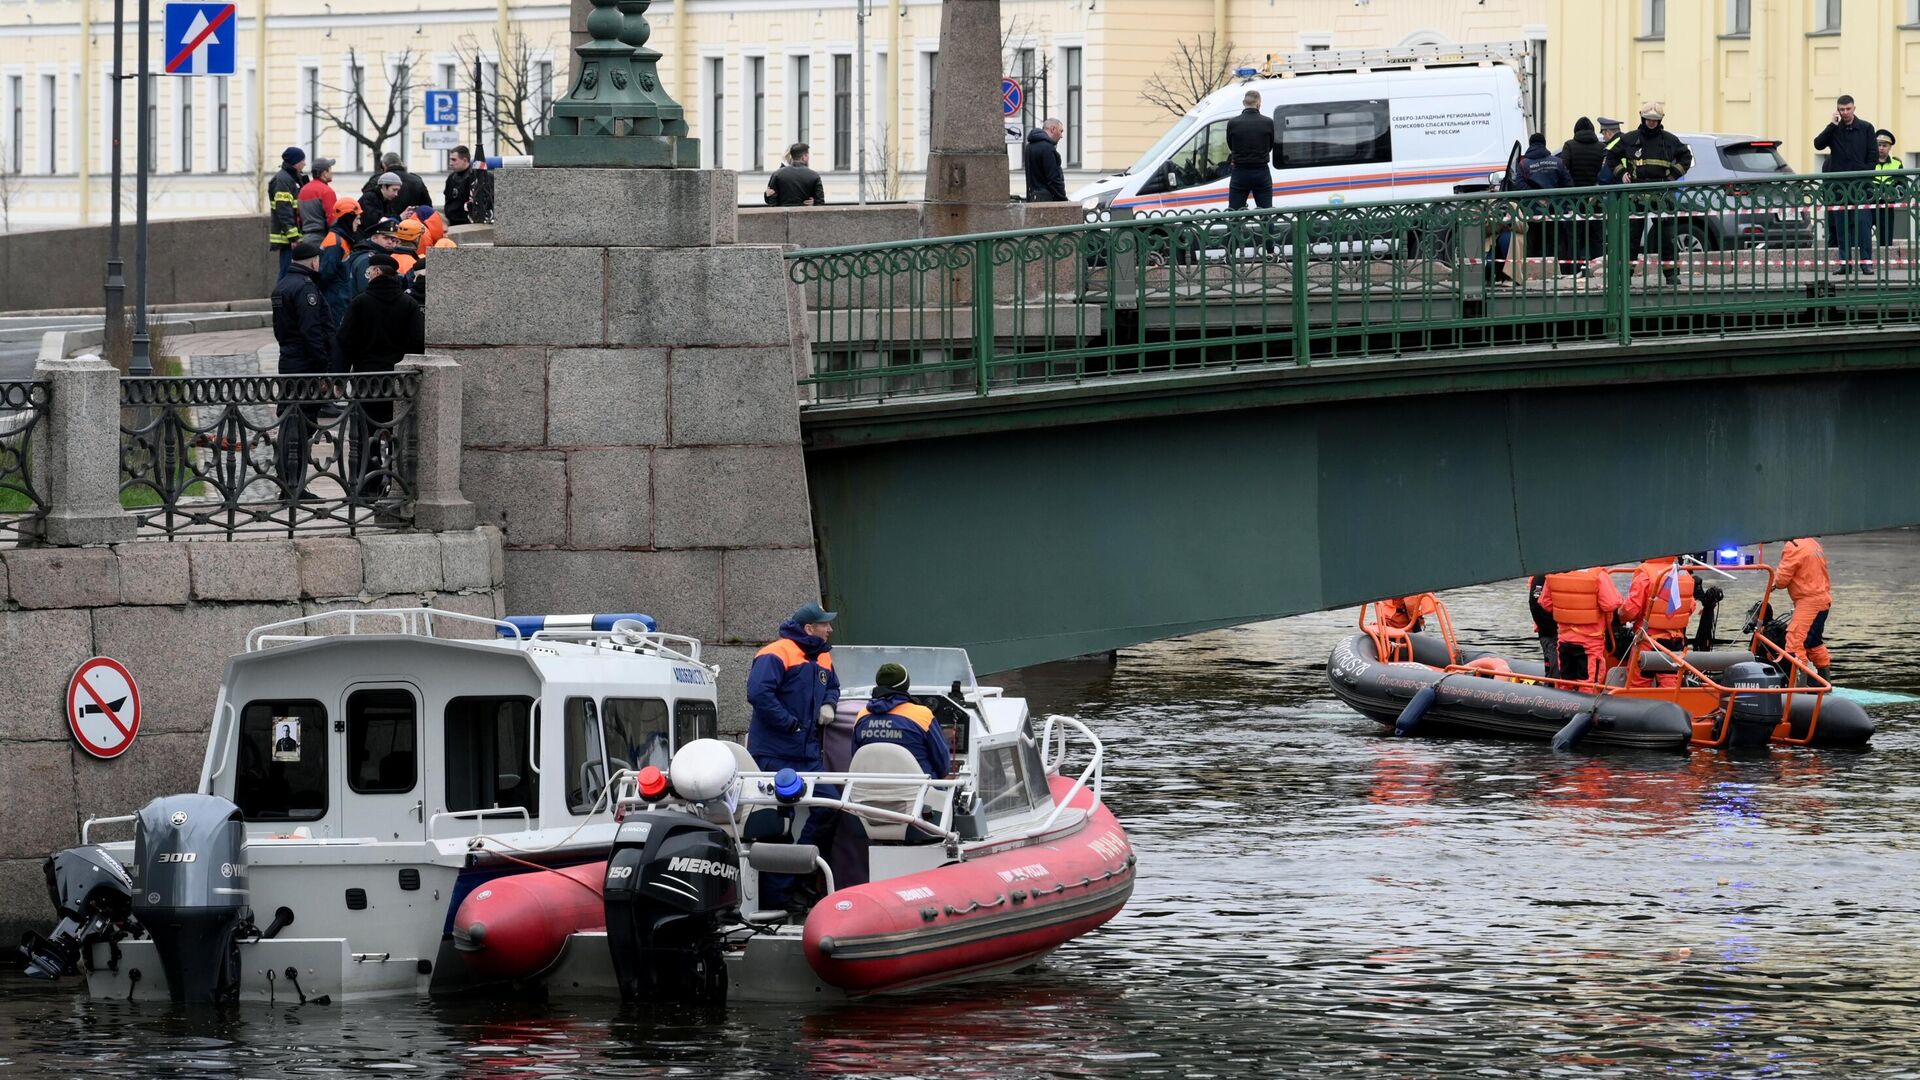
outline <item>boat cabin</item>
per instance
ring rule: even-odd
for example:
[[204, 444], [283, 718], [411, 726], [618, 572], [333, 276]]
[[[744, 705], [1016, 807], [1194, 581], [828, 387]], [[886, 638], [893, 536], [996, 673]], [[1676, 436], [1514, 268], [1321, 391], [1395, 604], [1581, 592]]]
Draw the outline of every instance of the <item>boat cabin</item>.
[[[233, 800], [256, 837], [424, 841], [578, 826], [597, 810], [606, 821], [609, 776], [649, 764], [664, 767], [680, 744], [718, 733], [715, 670], [700, 662], [698, 641], [657, 632], [639, 615], [606, 627], [537, 627], [425, 611], [334, 612], [259, 628], [249, 637], [247, 651], [228, 660], [203, 770], [201, 790]], [[436, 631], [490, 635], [465, 640], [435, 635]]]

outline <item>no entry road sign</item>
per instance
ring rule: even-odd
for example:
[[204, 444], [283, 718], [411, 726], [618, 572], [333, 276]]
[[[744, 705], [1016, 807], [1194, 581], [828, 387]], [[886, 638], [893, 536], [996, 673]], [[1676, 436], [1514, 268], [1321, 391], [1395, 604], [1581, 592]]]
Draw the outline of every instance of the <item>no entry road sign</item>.
[[140, 727], [141, 707], [137, 686], [128, 670], [118, 662], [106, 657], [94, 657], [84, 662], [71, 678], [66, 699], [66, 712], [71, 732], [82, 749], [98, 759], [110, 759], [120, 756], [132, 745]]
[[177, 75], [233, 75], [236, 71], [236, 52], [237, 26], [234, 3], [167, 3], [165, 10], [164, 56], [166, 73]]

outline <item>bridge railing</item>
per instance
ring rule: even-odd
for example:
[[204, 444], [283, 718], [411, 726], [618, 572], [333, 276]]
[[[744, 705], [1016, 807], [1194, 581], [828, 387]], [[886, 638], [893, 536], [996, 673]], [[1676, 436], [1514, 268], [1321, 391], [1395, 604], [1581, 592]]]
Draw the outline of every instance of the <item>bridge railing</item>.
[[[1128, 375], [1360, 361], [1667, 338], [1867, 328], [1920, 322], [1920, 285], [1913, 241], [1920, 232], [1920, 174], [1903, 171], [1608, 187], [1124, 219], [1064, 227], [791, 252], [790, 275], [807, 290], [813, 323], [812, 393], [815, 401], [869, 401], [901, 396], [971, 394]], [[1874, 273], [1852, 272], [1832, 245], [1874, 233]]]
[[45, 428], [43, 422], [48, 406], [47, 385], [42, 381], [0, 380], [0, 543], [14, 543], [34, 538], [47, 509], [43, 482], [39, 476], [42, 467], [36, 462], [36, 444]]

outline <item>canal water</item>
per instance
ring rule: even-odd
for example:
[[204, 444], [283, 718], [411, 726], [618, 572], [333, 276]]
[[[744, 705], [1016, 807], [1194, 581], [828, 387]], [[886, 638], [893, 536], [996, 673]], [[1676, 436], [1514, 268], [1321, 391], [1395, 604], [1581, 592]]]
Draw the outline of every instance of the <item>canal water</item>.
[[[1920, 812], [1920, 703], [1872, 706], [1882, 730], [1867, 753], [1780, 751], [1735, 759], [1719, 754], [1555, 754], [1539, 745], [1391, 738], [1332, 699], [1322, 670], [1328, 650], [1353, 625], [1351, 611], [1295, 618], [1122, 651], [1118, 665], [1060, 664], [1006, 680], [1043, 710], [1091, 719], [1113, 755], [1109, 794], [1141, 853], [1139, 887], [1128, 909], [1102, 932], [1064, 948], [1039, 971], [956, 992], [827, 1008], [736, 1007], [718, 1016], [647, 1012], [613, 1005], [402, 1003], [195, 1013], [104, 1002], [0, 975], [0, 1072], [8, 1076], [219, 1077], [363, 1075], [493, 1077], [930, 1077], [1553, 1076], [1920, 1076]], [[1920, 695], [1920, 531], [1831, 540], [1836, 600], [1830, 635], [1844, 685]], [[1520, 585], [1510, 582], [1446, 594], [1462, 639], [1525, 649], [1532, 644]]]

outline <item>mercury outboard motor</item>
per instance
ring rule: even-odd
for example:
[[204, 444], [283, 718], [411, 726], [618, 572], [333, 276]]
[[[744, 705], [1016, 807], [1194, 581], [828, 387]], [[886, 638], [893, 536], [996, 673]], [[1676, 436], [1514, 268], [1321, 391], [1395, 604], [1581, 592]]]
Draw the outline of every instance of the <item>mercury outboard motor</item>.
[[655, 810], [629, 815], [618, 829], [605, 880], [604, 897], [608, 943], [623, 999], [713, 1004], [725, 1001], [728, 978], [721, 947], [721, 926], [735, 920], [741, 896], [738, 850], [727, 830], [686, 813]]
[[134, 860], [139, 874], [133, 909], [155, 943], [174, 1003], [222, 1004], [238, 998], [240, 971], [238, 947], [239, 929], [250, 917], [245, 857], [246, 835], [241, 812], [231, 801], [212, 795], [189, 793], [156, 798], [138, 813]]
[[103, 940], [110, 945], [129, 934], [133, 895], [132, 882], [118, 861], [97, 844], [63, 850], [49, 857], [44, 866], [47, 889], [60, 921], [48, 936], [29, 932], [21, 938], [20, 952], [26, 963], [25, 973], [33, 978], [54, 979], [78, 972], [78, 962], [92, 944]]
[[1732, 726], [1728, 745], [1733, 748], [1754, 748], [1768, 746], [1773, 732], [1783, 717], [1783, 695], [1775, 693], [1739, 693], [1743, 689], [1777, 689], [1783, 685], [1782, 679], [1772, 666], [1757, 662], [1741, 662], [1729, 666], [1722, 677], [1735, 691], [1729, 706], [1727, 720]]

